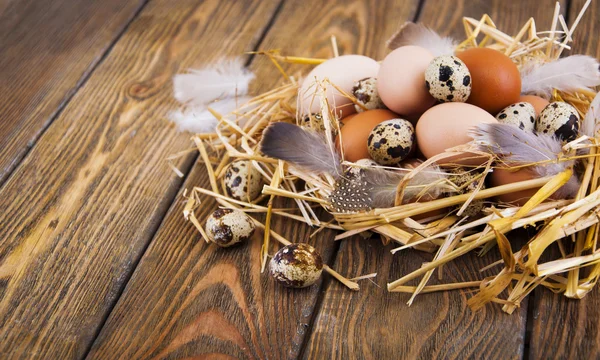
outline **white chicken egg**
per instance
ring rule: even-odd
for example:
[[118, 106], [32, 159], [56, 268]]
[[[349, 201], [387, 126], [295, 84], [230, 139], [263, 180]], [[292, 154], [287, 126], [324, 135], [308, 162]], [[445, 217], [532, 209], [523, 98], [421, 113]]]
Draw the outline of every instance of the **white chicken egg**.
[[[345, 55], [332, 58], [316, 66], [305, 78], [298, 94], [299, 98], [300, 110], [302, 115], [321, 112], [321, 105], [318, 82], [326, 79], [333, 84], [346, 93], [351, 95], [354, 84], [361, 79], [376, 77], [380, 67], [378, 62], [368, 57], [360, 55]], [[327, 84], [325, 89], [328, 102], [331, 107], [335, 107], [336, 116], [342, 118], [347, 116], [356, 112], [354, 104], [331, 85]]]

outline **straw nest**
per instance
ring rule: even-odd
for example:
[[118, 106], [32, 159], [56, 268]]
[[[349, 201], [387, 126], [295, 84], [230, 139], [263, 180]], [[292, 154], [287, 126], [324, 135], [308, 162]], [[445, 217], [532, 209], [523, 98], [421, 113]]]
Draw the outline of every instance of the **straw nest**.
[[[257, 96], [230, 114], [211, 113], [218, 119], [216, 133], [196, 134], [193, 138], [210, 179], [210, 189], [195, 187], [188, 193], [184, 216], [193, 223], [207, 241], [200, 219], [196, 218], [194, 210], [200, 205], [200, 194], [211, 196], [223, 207], [239, 209], [251, 213], [266, 213], [265, 222], [253, 221], [265, 232], [260, 266], [264, 270], [269, 254], [271, 239], [286, 245], [291, 242], [271, 230], [272, 217], [281, 217], [313, 226], [317, 232], [325, 228], [339, 230], [337, 241], [361, 233], [370, 232], [379, 234], [384, 241], [396, 244], [392, 253], [409, 248], [435, 253], [433, 260], [399, 279], [389, 279], [388, 291], [413, 293], [409, 303], [420, 293], [475, 287], [476, 292], [468, 301], [471, 308], [478, 309], [490, 302], [501, 303], [505, 312], [512, 313], [532, 290], [540, 285], [571, 298], [582, 298], [594, 287], [600, 275], [600, 251], [597, 244], [600, 214], [600, 161], [597, 156], [600, 137], [597, 131], [595, 138], [583, 136], [565, 145], [559, 158], [567, 160], [577, 158], [581, 166], [570, 168], [555, 176], [484, 189], [479, 186], [469, 186], [470, 191], [432, 201], [411, 203], [357, 213], [336, 213], [331, 210], [328, 199], [335, 182], [327, 176], [307, 174], [282, 161], [266, 157], [257, 150], [264, 129], [272, 122], [297, 123], [297, 98], [299, 85], [295, 77], [287, 74], [279, 64], [284, 61], [313, 66], [325, 60], [280, 55], [276, 50], [259, 53], [268, 57], [284, 77], [284, 85]], [[557, 6], [551, 31], [538, 32], [532, 17], [515, 36], [509, 36], [498, 29], [487, 14], [479, 19], [463, 18], [466, 39], [458, 45], [458, 50], [474, 47], [489, 47], [505, 53], [519, 65], [532, 61], [547, 62], [558, 58], [568, 48], [583, 11], [569, 30]], [[471, 282], [427, 286], [427, 282], [434, 271], [450, 261], [475, 250], [484, 252], [497, 246], [502, 258], [487, 268], [500, 269], [495, 276]], [[254, 201], [237, 200], [227, 195], [224, 186], [224, 174], [229, 164], [237, 160], [247, 160], [260, 173], [265, 184], [260, 197]], [[553, 92], [551, 100], [567, 101], [576, 108], [583, 120], [595, 95], [596, 91], [583, 90], [572, 93]], [[494, 196], [515, 191], [540, 188], [521, 208], [493, 202]], [[551, 201], [550, 196], [571, 177], [573, 171], [582, 181], [576, 198], [569, 200]], [[522, 249], [513, 249], [507, 235], [511, 230], [534, 225], [539, 230]], [[321, 105], [324, 127], [335, 132], [339, 125], [325, 99]], [[485, 198], [483, 216], [473, 219], [462, 215], [471, 202]], [[481, 174], [477, 184], [501, 161], [492, 154], [482, 154], [490, 158], [478, 169]], [[325, 265], [325, 270], [352, 290], [359, 290], [356, 280], [375, 274], [348, 280]], [[272, 207], [275, 197], [291, 198], [296, 207], [287, 209]], [[560, 256], [541, 262], [541, 254], [552, 245], [560, 248]], [[408, 179], [447, 153], [431, 159], [413, 169], [406, 169]], [[321, 206], [331, 213], [333, 220], [324, 221], [317, 216], [315, 208]], [[468, 187], [474, 179], [461, 184], [446, 180], [448, 187], [456, 189]], [[414, 217], [442, 209], [442, 214], [417, 221]], [[401, 198], [409, 181], [401, 181], [397, 189], [397, 198]], [[476, 150], [472, 144], [451, 150]], [[407, 286], [408, 281], [421, 279], [417, 286]], [[337, 47], [332, 36], [333, 54], [337, 56]], [[586, 155], [577, 155], [580, 149], [587, 149]], [[315, 91], [323, 91], [323, 83]], [[350, 94], [343, 94], [355, 101]]]

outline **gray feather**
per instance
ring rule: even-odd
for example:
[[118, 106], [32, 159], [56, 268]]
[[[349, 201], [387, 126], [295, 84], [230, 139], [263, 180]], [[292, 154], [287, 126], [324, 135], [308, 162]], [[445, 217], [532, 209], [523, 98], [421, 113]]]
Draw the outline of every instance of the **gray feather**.
[[404, 174], [398, 172], [394, 172], [381, 169], [372, 168], [370, 169], [364, 169], [364, 177], [363, 178], [366, 183], [367, 187], [366, 189], [371, 200], [371, 208], [386, 208], [393, 207], [396, 195], [397, 186], [403, 178]]
[[260, 146], [261, 152], [270, 157], [286, 161], [299, 168], [317, 174], [328, 174], [338, 178], [341, 173], [341, 162], [340, 157], [335, 149], [331, 149], [323, 135], [308, 129], [304, 129], [296, 125], [282, 122], [278, 122], [271, 125], [265, 129]]
[[[505, 124], [480, 124], [470, 134], [478, 145], [481, 151], [501, 156], [507, 163], [523, 165], [540, 162], [547, 162], [531, 168], [540, 177], [554, 176], [574, 165], [574, 161], [558, 161], [562, 148], [561, 141], [552, 135], [542, 134], [535, 134], [513, 125]], [[557, 194], [563, 198], [570, 197], [574, 195], [579, 187], [579, 181], [576, 175], [571, 177], [568, 183], [561, 188]]]
[[[372, 202], [372, 207], [377, 208], [384, 208], [394, 206], [397, 188], [401, 180], [404, 178], [405, 174], [379, 169], [366, 169], [364, 173], [364, 179], [368, 185], [368, 189]], [[404, 192], [403, 203], [412, 202], [428, 198], [429, 200], [438, 198], [442, 193], [442, 189], [438, 181], [448, 176], [435, 165], [432, 165], [427, 168], [417, 173], [414, 177], [409, 180]]]

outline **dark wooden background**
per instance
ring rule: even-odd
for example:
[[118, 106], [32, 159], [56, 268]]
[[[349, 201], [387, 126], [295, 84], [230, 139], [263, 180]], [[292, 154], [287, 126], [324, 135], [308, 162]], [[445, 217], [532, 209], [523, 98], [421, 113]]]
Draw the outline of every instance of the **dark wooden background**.
[[[360, 293], [351, 292], [326, 276], [315, 286], [302, 290], [289, 290], [276, 285], [259, 271], [260, 235], [247, 245], [224, 251], [204, 243], [193, 227], [182, 218], [182, 189], [208, 185], [207, 177], [193, 152], [176, 164], [187, 175], [181, 180], [168, 168], [165, 157], [190, 147], [189, 134], [177, 133], [165, 118], [177, 106], [172, 98], [172, 76], [187, 69], [258, 49], [280, 49], [288, 55], [331, 57], [330, 34], [336, 35], [341, 54], [365, 54], [380, 59], [386, 54], [384, 43], [402, 21], [422, 21], [442, 33], [463, 37], [461, 17], [490, 14], [501, 29], [513, 34], [532, 15], [541, 30], [549, 29], [555, 1], [458, 1], [436, 0], [373, 1], [271, 0], [220, 1], [180, 0], [0, 0], [0, 359], [109, 359], [356, 358], [373, 359], [396, 358], [586, 358], [600, 358], [600, 295], [597, 290], [582, 301], [573, 301], [539, 288], [511, 317], [493, 305], [474, 313], [466, 306], [468, 291], [422, 295], [408, 308], [408, 294], [387, 293], [384, 285], [431, 258], [411, 250], [394, 256], [376, 240], [353, 238], [336, 244], [333, 232], [322, 232], [311, 240], [331, 266], [347, 276], [377, 272], [374, 282], [362, 281]], [[577, 31], [573, 52], [599, 56], [600, 1], [594, 1]], [[498, 258], [494, 255], [462, 258], [444, 268], [445, 281], [464, 281], [481, 277], [477, 270]], [[246, 55], [247, 64], [257, 75], [254, 93], [270, 89], [282, 80], [266, 58]], [[289, 239], [305, 242], [311, 229], [276, 218], [273, 227]], [[585, 0], [560, 0], [562, 12], [571, 24]], [[212, 209], [209, 198], [206, 206], [201, 217]]]

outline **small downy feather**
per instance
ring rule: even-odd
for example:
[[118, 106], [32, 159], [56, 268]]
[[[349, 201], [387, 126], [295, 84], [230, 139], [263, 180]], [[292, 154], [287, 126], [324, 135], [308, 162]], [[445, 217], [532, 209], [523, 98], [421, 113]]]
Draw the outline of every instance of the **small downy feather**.
[[424, 25], [410, 22], [405, 22], [399, 29], [386, 43], [386, 45], [391, 51], [402, 46], [412, 45], [422, 47], [430, 51], [434, 56], [447, 55], [453, 55], [457, 44], [454, 40], [448, 37], [443, 37]]
[[176, 124], [178, 131], [187, 131], [198, 134], [199, 133], [212, 133], [216, 128], [218, 121], [215, 117], [207, 108], [208, 107], [223, 115], [229, 114], [241, 105], [250, 100], [250, 97], [244, 96], [245, 97], [234, 98], [230, 98], [208, 104], [206, 107], [187, 107], [183, 109], [171, 112], [169, 119]]
[[175, 75], [173, 80], [174, 90], [174, 97], [183, 104], [191, 106], [203, 106], [212, 101], [221, 98], [225, 98], [246, 95], [250, 81], [254, 79], [254, 74], [243, 66], [243, 62], [242, 58], [235, 58], [222, 60], [215, 64], [202, 69], [190, 69], [189, 73]]
[[[366, 211], [375, 208], [389, 208], [394, 206], [397, 188], [404, 177], [404, 173], [375, 168], [366, 168], [361, 171], [360, 176], [342, 178], [337, 184], [329, 199], [335, 211], [340, 212], [351, 212]], [[404, 196], [403, 203], [418, 201], [419, 194], [432, 199], [439, 197], [443, 191], [439, 186], [439, 180], [447, 176], [435, 164], [416, 174], [414, 178], [409, 180]]]
[[600, 85], [600, 71], [598, 61], [593, 57], [582, 55], [574, 55], [543, 64], [531, 63], [524, 65], [520, 71], [522, 82], [522, 93], [538, 95], [549, 99], [553, 90], [556, 89], [561, 91], [570, 92], [582, 89], [588, 89], [595, 86]]
[[593, 100], [590, 105], [590, 107], [585, 117], [581, 128], [581, 132], [585, 135], [592, 137], [594, 137], [596, 132], [600, 131], [600, 93], [598, 93]]
[[339, 177], [341, 173], [341, 161], [340, 156], [335, 149], [331, 148], [322, 134], [313, 131], [309, 129], [304, 129], [296, 125], [288, 123], [279, 122], [272, 124], [264, 130], [260, 146], [261, 152], [270, 157], [286, 161], [299, 168], [317, 174], [328, 174], [335, 177]]
[[[547, 177], [556, 175], [574, 165], [574, 161], [558, 161], [562, 146], [561, 141], [552, 135], [534, 133], [509, 124], [479, 124], [470, 134], [478, 145], [480, 151], [486, 152], [502, 156], [507, 163], [518, 164], [527, 164], [547, 161], [545, 163], [531, 167], [533, 171], [540, 177]], [[557, 197], [566, 198], [573, 197], [579, 188], [579, 181], [576, 175], [572, 177], [557, 193]]]

